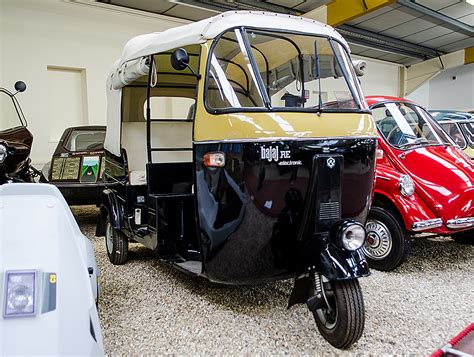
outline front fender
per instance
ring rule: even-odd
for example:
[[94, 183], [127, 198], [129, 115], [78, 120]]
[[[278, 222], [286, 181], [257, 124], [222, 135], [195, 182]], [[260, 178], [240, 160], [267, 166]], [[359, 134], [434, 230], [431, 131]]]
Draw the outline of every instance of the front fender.
[[105, 189], [102, 194], [100, 210], [99, 218], [96, 229], [96, 236], [105, 236], [106, 224], [106, 219], [109, 215], [114, 228], [119, 230], [123, 228], [123, 218], [121, 213], [122, 211], [120, 204], [118, 201], [116, 191], [111, 189]]
[[[356, 279], [360, 277], [364, 277], [370, 275], [369, 267], [364, 255], [361, 250], [351, 251], [341, 250], [331, 243], [327, 243], [319, 255], [318, 268], [318, 272], [330, 281]], [[310, 274], [304, 274], [295, 278], [293, 287], [288, 304], [288, 308], [296, 304], [302, 303], [306, 303], [308, 299], [312, 296], [312, 291], [314, 284]]]
[[365, 257], [361, 250], [351, 251], [342, 250], [331, 244], [327, 244], [320, 254], [319, 269], [320, 273], [330, 281], [337, 280], [344, 280], [353, 279], [370, 275], [369, 267]]
[[415, 188], [415, 193], [410, 197], [406, 197], [401, 194], [398, 186], [399, 178], [403, 175], [398, 171], [385, 165], [379, 165], [377, 168], [377, 174], [374, 198], [374, 205], [377, 206], [377, 201], [382, 202], [387, 201], [391, 202], [403, 219], [403, 224], [409, 232], [414, 222], [428, 220], [438, 218], [435, 214], [420, 197], [417, 193]]

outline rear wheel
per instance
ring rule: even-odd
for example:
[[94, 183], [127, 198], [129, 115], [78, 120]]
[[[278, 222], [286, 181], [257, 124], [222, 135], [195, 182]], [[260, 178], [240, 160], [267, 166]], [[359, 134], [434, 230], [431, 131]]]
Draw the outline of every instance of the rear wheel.
[[404, 229], [397, 218], [389, 211], [385, 209], [377, 207], [373, 207], [369, 213], [368, 219], [366, 224], [367, 238], [363, 250], [369, 263], [369, 267], [377, 270], [388, 271], [393, 270], [405, 261], [410, 253], [411, 249], [411, 243], [409, 238], [405, 233]]
[[323, 337], [334, 347], [342, 349], [346, 349], [359, 340], [363, 333], [365, 322], [365, 313], [362, 293], [358, 280], [353, 280], [335, 281], [323, 283], [323, 287], [326, 304], [326, 306], [315, 311], [313, 313], [318, 329]]
[[470, 230], [463, 232], [455, 233], [451, 235], [452, 239], [461, 244], [474, 245], [474, 230]]
[[128, 255], [128, 238], [120, 231], [114, 228], [109, 215], [107, 215], [106, 222], [106, 229], [105, 240], [107, 252], [110, 262], [115, 265], [119, 265], [123, 264], [127, 261]]

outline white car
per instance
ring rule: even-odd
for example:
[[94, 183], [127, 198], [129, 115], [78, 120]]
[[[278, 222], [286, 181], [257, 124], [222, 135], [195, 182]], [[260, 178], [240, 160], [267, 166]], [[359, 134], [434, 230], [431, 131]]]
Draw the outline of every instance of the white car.
[[57, 188], [52, 185], [32, 183], [12, 183], [0, 186], [0, 306], [2, 310], [0, 317], [0, 355], [25, 354], [58, 355], [68, 354], [83, 355], [104, 355], [102, 334], [96, 305], [98, 294], [98, 270], [91, 242], [82, 234], [66, 202]]

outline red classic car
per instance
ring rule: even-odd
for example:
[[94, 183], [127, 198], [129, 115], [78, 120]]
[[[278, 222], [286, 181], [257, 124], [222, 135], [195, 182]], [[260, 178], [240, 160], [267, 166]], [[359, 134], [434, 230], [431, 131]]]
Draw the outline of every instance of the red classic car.
[[401, 98], [372, 96], [366, 98], [371, 109], [378, 129], [379, 145], [377, 152], [376, 183], [372, 207], [366, 224], [367, 232], [367, 240], [364, 249], [371, 268], [382, 270], [392, 270], [401, 264], [410, 254], [410, 239], [413, 234], [427, 232], [448, 236], [459, 242], [469, 244], [474, 244], [474, 166], [470, 159], [462, 152], [439, 126], [426, 110], [413, 102]]

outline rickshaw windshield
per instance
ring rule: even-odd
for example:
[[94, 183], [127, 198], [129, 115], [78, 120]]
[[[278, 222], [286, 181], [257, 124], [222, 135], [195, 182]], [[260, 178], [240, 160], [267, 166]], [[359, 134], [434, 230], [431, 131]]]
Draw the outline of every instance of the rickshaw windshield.
[[356, 111], [367, 110], [367, 106], [363, 97], [359, 82], [356, 77], [349, 55], [340, 43], [330, 38], [311, 35], [248, 29], [234, 29], [225, 33], [216, 40], [210, 54], [206, 84], [206, 106], [214, 112], [266, 110], [283, 111]]
[[451, 142], [444, 131], [436, 125], [435, 121], [431, 117], [425, 110], [413, 104], [405, 103], [397, 103], [391, 102], [372, 109], [372, 113], [379, 131], [389, 144], [399, 149], [410, 149], [416, 146], [443, 145], [449, 145]]

